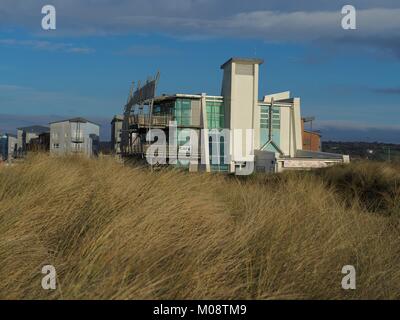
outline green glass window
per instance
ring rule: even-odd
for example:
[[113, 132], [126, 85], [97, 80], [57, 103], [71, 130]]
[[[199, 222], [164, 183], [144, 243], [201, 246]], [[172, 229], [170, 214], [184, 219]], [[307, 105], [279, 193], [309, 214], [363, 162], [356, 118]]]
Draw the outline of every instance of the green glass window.
[[[229, 166], [225, 161], [225, 144], [224, 137], [219, 133], [210, 133], [209, 136], [209, 147], [210, 163], [211, 171], [216, 172], [226, 172], [229, 170]], [[216, 152], [216, 154], [213, 153]]]
[[177, 99], [175, 103], [175, 117], [178, 126], [190, 126], [192, 122], [191, 116], [192, 112], [191, 107], [191, 100], [189, 99]]
[[[274, 145], [280, 146], [280, 126], [281, 116], [279, 107], [273, 107], [270, 114], [270, 106], [260, 106], [260, 142], [262, 146], [271, 140], [276, 144]], [[265, 149], [274, 152], [276, 151], [272, 145], [268, 145]], [[271, 133], [269, 127], [271, 123]]]
[[[270, 121], [269, 116], [270, 118], [269, 108], [271, 107], [267, 106], [261, 106], [260, 109], [260, 127], [263, 129], [269, 129], [269, 125]], [[280, 129], [280, 108], [278, 107], [273, 107], [272, 112], [272, 121], [271, 121], [273, 130], [274, 129]]]
[[215, 100], [207, 100], [206, 103], [207, 120], [208, 128], [211, 129], [217, 129], [224, 128], [224, 107], [223, 102]]

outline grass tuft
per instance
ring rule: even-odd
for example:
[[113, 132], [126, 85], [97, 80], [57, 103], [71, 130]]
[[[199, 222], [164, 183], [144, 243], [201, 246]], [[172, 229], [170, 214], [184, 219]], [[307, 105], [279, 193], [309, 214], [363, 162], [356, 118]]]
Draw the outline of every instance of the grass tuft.
[[[88, 159], [70, 157], [60, 158], [37, 155], [18, 165], [0, 168], [0, 295], [2, 299], [298, 299], [398, 299], [400, 286], [399, 167], [374, 163], [359, 163], [312, 172], [295, 172], [276, 175], [260, 175], [244, 178], [199, 173], [193, 174], [171, 169], [152, 172], [143, 168], [123, 165], [110, 158]], [[57, 272], [57, 291], [48, 291], [41, 289], [41, 267], [47, 264], [55, 265]], [[342, 266], [354, 265], [357, 271], [357, 290], [346, 291], [341, 288]]]

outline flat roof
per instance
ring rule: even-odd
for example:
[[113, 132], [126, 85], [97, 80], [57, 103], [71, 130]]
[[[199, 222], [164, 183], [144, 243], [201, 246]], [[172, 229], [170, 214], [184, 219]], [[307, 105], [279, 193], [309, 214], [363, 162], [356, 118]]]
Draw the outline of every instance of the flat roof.
[[316, 131], [304, 130], [303, 131], [309, 134], [312, 134], [317, 135], [321, 137], [322, 135], [322, 133]]
[[114, 116], [111, 122], [112, 123], [116, 121], [122, 121], [124, 120], [124, 116], [122, 115], [114, 115]]
[[[293, 103], [287, 102], [275, 101], [274, 103], [274, 107], [293, 107]], [[258, 101], [258, 105], [261, 106], [271, 106], [271, 104], [270, 102]]]
[[223, 64], [221, 65], [221, 69], [223, 69], [227, 64], [232, 63], [252, 64], [263, 64], [264, 62], [264, 60], [263, 59], [255, 58], [245, 58], [237, 57], [233, 57], [231, 58]]
[[319, 160], [324, 159], [322, 160], [341, 159], [343, 158], [343, 154], [330, 153], [318, 151], [298, 150], [296, 150], [295, 155], [295, 157], [290, 159], [291, 160], [302, 159]]

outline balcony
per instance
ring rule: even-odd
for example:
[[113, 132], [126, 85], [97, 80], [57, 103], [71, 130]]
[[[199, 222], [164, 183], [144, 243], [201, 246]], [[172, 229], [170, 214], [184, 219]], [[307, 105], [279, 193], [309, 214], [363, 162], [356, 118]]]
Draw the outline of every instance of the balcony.
[[151, 118], [150, 115], [131, 115], [130, 120], [130, 125], [136, 127], [149, 127], [150, 125], [150, 117], [151, 119], [151, 127], [166, 127], [170, 124], [168, 123], [173, 120], [173, 116], [171, 115], [153, 115]]
[[80, 135], [75, 135], [71, 136], [71, 142], [74, 143], [83, 143], [84, 141], [84, 137]]

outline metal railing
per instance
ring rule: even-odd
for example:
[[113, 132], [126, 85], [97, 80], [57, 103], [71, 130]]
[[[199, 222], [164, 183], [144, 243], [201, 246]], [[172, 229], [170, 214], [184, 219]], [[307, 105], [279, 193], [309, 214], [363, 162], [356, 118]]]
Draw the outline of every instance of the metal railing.
[[[168, 114], [169, 115], [151, 115], [153, 116], [147, 115], [132, 115], [130, 118], [130, 123], [134, 125], [137, 125], [142, 127], [155, 126], [168, 126], [169, 122], [173, 120], [173, 116]], [[151, 120], [151, 125], [150, 123]]]
[[84, 141], [84, 137], [81, 135], [75, 135], [71, 136], [71, 142], [76, 143], [83, 143]]

